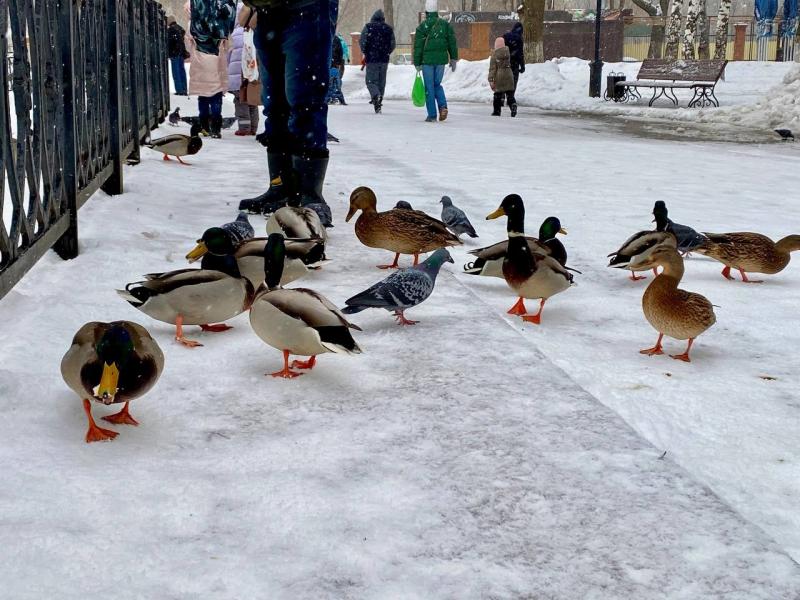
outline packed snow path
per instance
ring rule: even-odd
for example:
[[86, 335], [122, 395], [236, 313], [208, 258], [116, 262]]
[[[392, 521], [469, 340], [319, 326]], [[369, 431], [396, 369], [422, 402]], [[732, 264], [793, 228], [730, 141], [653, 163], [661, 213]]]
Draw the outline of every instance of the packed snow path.
[[[784, 550], [797, 547], [797, 398], [791, 382], [799, 269], [794, 265], [759, 288], [724, 282], [714, 262], [691, 260], [685, 285], [720, 303], [718, 326], [698, 341], [691, 366], [636, 353], [655, 339], [638, 306], [645, 285], [629, 283], [623, 272], [606, 270], [604, 257], [631, 232], [648, 227], [653, 199], [665, 198], [675, 220], [710, 230], [752, 229], [778, 237], [799, 220], [775, 159], [798, 161], [793, 148], [676, 143], [626, 138], [571, 119], [525, 114], [516, 121], [490, 119], [485, 107], [452, 106], [451, 121], [430, 126], [406, 103], [389, 103], [380, 118], [362, 103], [332, 110], [332, 131], [342, 138], [334, 153], [326, 193], [335, 213], [329, 255], [334, 261], [303, 283], [339, 303], [386, 274], [372, 266], [392, 257], [360, 245], [343, 219], [350, 190], [360, 184], [373, 186], [383, 208], [403, 199], [435, 215], [445, 193], [469, 213], [485, 244], [504, 237], [504, 223], [481, 220], [511, 190], [526, 198], [531, 232], [547, 214], [557, 214], [570, 233], [565, 241], [581, 284], [549, 302], [539, 329], [504, 315], [514, 299], [502, 281], [463, 276], [466, 249], [458, 249], [429, 301], [407, 314], [422, 323], [402, 329], [382, 310], [357, 314], [362, 357], [322, 356], [313, 372], [291, 382], [263, 376], [280, 367], [280, 354], [259, 341], [242, 315], [224, 334], [189, 334], [206, 346], [190, 351], [171, 341], [172, 330], [128, 307], [112, 290], [146, 272], [184, 267], [183, 256], [205, 228], [231, 219], [238, 199], [260, 188], [264, 152], [249, 139], [208, 140], [192, 167], [161, 163], [159, 155], [144, 151], [142, 165], [126, 171], [126, 195], [94, 198], [81, 210], [82, 256], [67, 264], [49, 255], [0, 304], [4, 332], [0, 368], [0, 532], [2, 597], [15, 598], [564, 598], [688, 598], [792, 599], [800, 596], [800, 569]], [[130, 406], [141, 427], [122, 427], [115, 442], [86, 446], [81, 405], [61, 381], [57, 366], [75, 330], [85, 321], [120, 319], [140, 321], [154, 333], [166, 353], [166, 370], [154, 391]], [[674, 176], [675, 185], [666, 190], [652, 171]], [[640, 437], [609, 405], [658, 447]]]

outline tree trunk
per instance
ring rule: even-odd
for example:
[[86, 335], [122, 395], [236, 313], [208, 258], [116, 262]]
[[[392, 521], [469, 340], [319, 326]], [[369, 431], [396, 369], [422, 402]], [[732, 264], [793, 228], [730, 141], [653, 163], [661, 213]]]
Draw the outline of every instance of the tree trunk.
[[386, 23], [394, 28], [394, 0], [383, 0], [383, 9]]
[[654, 4], [647, 0], [631, 0], [634, 4], [646, 12], [653, 21], [651, 28], [650, 40], [647, 58], [661, 58], [663, 46], [665, 28], [662, 19], [656, 23], [656, 19], [661, 18], [668, 8], [669, 0], [660, 0], [660, 4]]
[[695, 40], [695, 35], [700, 7], [700, 0], [689, 0], [684, 33], [683, 58], [687, 60], [695, 60], [695, 50], [694, 46]]
[[672, 0], [672, 4], [670, 8], [669, 16], [667, 21], [666, 32], [667, 41], [665, 54], [665, 58], [670, 59], [677, 59], [678, 53], [678, 48], [680, 40], [680, 29], [682, 18], [683, 0]]
[[698, 47], [698, 58], [702, 60], [706, 60], [710, 58], [709, 49], [709, 25], [707, 11], [706, 0], [701, 1], [700, 11], [698, 15], [697, 36], [699, 40]]
[[525, 0], [525, 8], [521, 16], [523, 27], [524, 51], [525, 61], [527, 64], [544, 62], [543, 42], [544, 30], [544, 18], [545, 0]]
[[731, 0], [720, 0], [719, 13], [718, 11], [714, 59], [725, 59], [727, 47], [729, 24], [729, 20], [731, 8]]

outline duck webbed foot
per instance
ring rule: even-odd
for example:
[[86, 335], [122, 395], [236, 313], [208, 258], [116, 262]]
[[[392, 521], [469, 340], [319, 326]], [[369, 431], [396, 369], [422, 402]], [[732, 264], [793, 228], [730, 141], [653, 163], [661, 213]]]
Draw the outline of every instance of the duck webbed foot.
[[396, 252], [395, 257], [393, 263], [388, 265], [377, 265], [377, 268], [382, 269], [393, 269], [398, 268], [398, 263], [400, 254]]
[[528, 314], [522, 314], [522, 320], [526, 322], [530, 322], [538, 325], [541, 324], [541, 316], [543, 309], [546, 300], [541, 298], [540, 303], [539, 311], [535, 314], [532, 315]]
[[291, 378], [295, 378], [304, 374], [297, 372], [291, 370], [289, 364], [289, 356], [290, 354], [288, 350], [283, 350], [284, 363], [284, 367], [282, 370], [272, 373], [266, 374], [274, 377], [278, 377], [290, 379]]
[[637, 281], [646, 279], [646, 276], [637, 276], [635, 271], [632, 271], [629, 279], [632, 281]]
[[119, 434], [111, 430], [101, 428], [97, 426], [92, 416], [91, 409], [91, 403], [89, 399], [84, 399], [83, 404], [84, 410], [86, 414], [88, 422], [88, 429], [84, 439], [88, 443], [113, 440]]
[[648, 355], [649, 356], [660, 355], [664, 354], [662, 344], [663, 334], [660, 334], [658, 338], [657, 342], [655, 346], [651, 348], [640, 350], [640, 354]]
[[136, 426], [140, 424], [129, 414], [129, 402], [125, 402], [124, 406], [118, 413], [102, 417], [105, 420], [111, 423], [120, 425], [122, 424]]
[[291, 366], [293, 368], [312, 370], [316, 363], [316, 356], [311, 356], [307, 361], [303, 361], [297, 360], [292, 361]]
[[524, 299], [521, 297], [519, 297], [517, 302], [507, 312], [507, 314], [522, 316], [528, 314], [524, 304]]
[[223, 332], [231, 329], [234, 327], [222, 323], [220, 324], [201, 324], [200, 326], [202, 331], [211, 332]]
[[204, 345], [199, 342], [185, 338], [183, 334], [183, 319], [182, 315], [178, 315], [175, 322], [176, 330], [175, 336], [175, 340], [184, 346], [190, 348], [199, 347]]

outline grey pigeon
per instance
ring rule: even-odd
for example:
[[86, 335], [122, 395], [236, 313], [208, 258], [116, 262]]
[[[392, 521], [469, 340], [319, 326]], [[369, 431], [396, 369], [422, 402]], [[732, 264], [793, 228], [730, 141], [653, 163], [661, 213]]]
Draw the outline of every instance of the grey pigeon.
[[451, 199], [447, 196], [443, 196], [440, 202], [443, 205], [441, 217], [448, 229], [458, 236], [466, 234], [473, 238], [477, 238], [478, 236], [464, 211], [454, 206]]
[[180, 114], [180, 108], [176, 107], [174, 111], [170, 113], [168, 118], [171, 125], [176, 126], [180, 123], [181, 119]]
[[413, 210], [413, 208], [410, 204], [409, 202], [401, 200], [397, 202], [394, 208], [399, 209]]
[[659, 231], [665, 231], [673, 233], [677, 239], [678, 247], [678, 251], [685, 254], [692, 251], [704, 243], [708, 241], [707, 237], [688, 226], [675, 223], [668, 218], [668, 211], [664, 201], [659, 200], [655, 202], [653, 213]]
[[244, 212], [239, 212], [236, 220], [222, 225], [221, 228], [230, 234], [232, 239], [237, 245], [246, 240], [253, 238], [255, 234], [254, 228], [250, 223], [247, 214]]
[[346, 305], [342, 312], [348, 314], [358, 313], [368, 308], [382, 308], [393, 313], [400, 325], [412, 325], [418, 322], [409, 320], [404, 317], [404, 311], [421, 303], [429, 297], [434, 289], [435, 281], [443, 262], [454, 262], [448, 250], [440, 248], [419, 265], [398, 271], [362, 292], [347, 300]]

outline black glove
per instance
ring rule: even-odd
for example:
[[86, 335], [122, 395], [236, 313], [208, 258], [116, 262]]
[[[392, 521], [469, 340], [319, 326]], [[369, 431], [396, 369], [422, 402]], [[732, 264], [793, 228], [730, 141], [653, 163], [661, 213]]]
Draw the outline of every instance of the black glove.
[[525, 71], [525, 66], [523, 65], [521, 65], [519, 71], [520, 73], [524, 73]]

